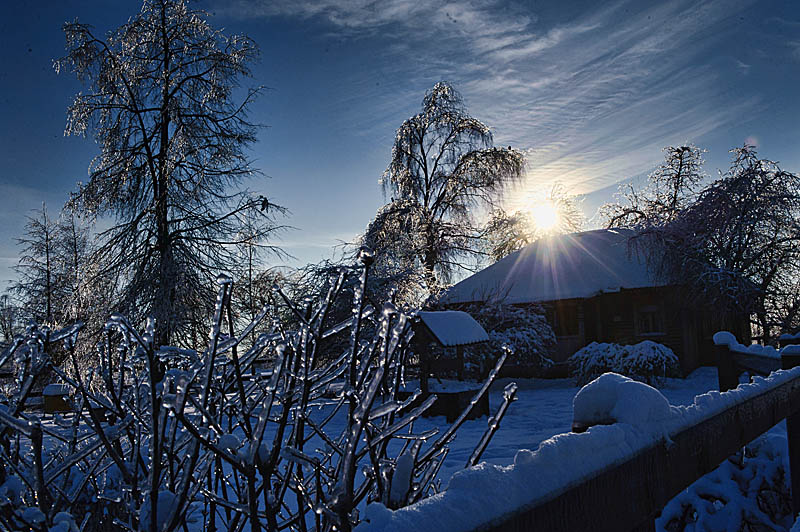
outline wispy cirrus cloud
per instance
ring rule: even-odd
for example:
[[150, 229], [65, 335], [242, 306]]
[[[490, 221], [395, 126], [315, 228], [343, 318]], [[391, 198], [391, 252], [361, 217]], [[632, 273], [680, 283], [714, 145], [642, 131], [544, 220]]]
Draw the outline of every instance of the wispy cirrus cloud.
[[[238, 0], [229, 10], [242, 16], [297, 17], [327, 22], [331, 32], [348, 36], [379, 35], [385, 46], [380, 61], [348, 76], [370, 79], [378, 68], [409, 71], [407, 82], [389, 92], [366, 89], [358, 98], [369, 100], [376, 111], [374, 127], [392, 130], [400, 124], [381, 121], [422, 98], [419, 84], [435, 79], [451, 79], [465, 96], [470, 110], [494, 129], [498, 142], [530, 150], [530, 169], [525, 187], [545, 186], [560, 179], [578, 193], [590, 192], [651, 168], [660, 159], [660, 150], [665, 144], [690, 141], [726, 126], [746, 111], [759, 106], [757, 97], [730, 99], [719, 69], [703, 59], [730, 32], [730, 21], [755, 0], [714, 0], [700, 4], [687, 0], [651, 4], [629, 0], [592, 4], [586, 9], [553, 9], [549, 12], [533, 12], [523, 5], [495, 0], [456, 0], [444, 3], [403, 0], [369, 1], [303, 0], [286, 4], [261, 0]], [[748, 64], [727, 62], [731, 74], [749, 70]]]

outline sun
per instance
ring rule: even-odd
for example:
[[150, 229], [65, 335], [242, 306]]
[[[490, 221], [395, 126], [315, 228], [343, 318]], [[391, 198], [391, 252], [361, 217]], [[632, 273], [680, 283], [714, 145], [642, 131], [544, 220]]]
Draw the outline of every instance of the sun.
[[559, 214], [554, 204], [550, 201], [544, 201], [531, 206], [530, 214], [537, 229], [543, 232], [548, 232], [556, 228], [559, 222]]

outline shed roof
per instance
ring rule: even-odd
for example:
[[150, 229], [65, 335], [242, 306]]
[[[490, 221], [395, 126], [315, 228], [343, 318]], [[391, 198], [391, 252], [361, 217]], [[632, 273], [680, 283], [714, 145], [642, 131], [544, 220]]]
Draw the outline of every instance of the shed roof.
[[629, 251], [628, 240], [635, 232], [627, 229], [605, 229], [553, 236], [541, 239], [467, 278], [450, 288], [442, 299], [446, 303], [462, 303], [492, 300], [512, 304], [592, 297], [604, 292], [614, 292], [625, 289], [661, 286], [667, 284], [658, 279], [648, 268], [643, 258]]
[[477, 343], [490, 340], [488, 335], [481, 325], [468, 313], [460, 311], [420, 311], [417, 315], [441, 345], [447, 347]]

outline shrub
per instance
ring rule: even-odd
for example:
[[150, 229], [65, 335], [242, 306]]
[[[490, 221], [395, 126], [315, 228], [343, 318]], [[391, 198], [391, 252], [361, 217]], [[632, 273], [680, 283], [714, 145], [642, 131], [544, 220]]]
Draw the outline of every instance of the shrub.
[[[123, 316], [113, 314], [106, 325], [106, 339], [98, 345], [98, 366], [85, 373], [78, 371], [75, 347], [82, 324], [56, 331], [31, 326], [0, 358], [0, 365], [14, 357], [21, 369], [8, 405], [0, 408], [0, 530], [126, 530], [146, 532], [186, 530], [186, 523], [203, 530], [349, 530], [360, 521], [359, 509], [372, 502], [394, 509], [415, 502], [440, 489], [436, 477], [457, 429], [494, 379], [506, 357], [502, 357], [470, 405], [448, 429], [414, 433], [410, 427], [435, 400], [432, 396], [419, 403], [420, 391], [404, 401], [398, 395], [412, 335], [409, 317], [388, 301], [376, 310], [367, 301], [365, 289], [371, 254], [362, 254], [363, 267], [341, 271], [323, 299], [296, 301], [275, 289], [298, 325], [292, 329], [278, 319], [272, 329], [259, 335], [247, 350], [242, 342], [271, 311], [268, 305], [238, 335], [233, 332], [230, 279], [221, 275], [208, 345], [203, 352], [155, 345], [153, 320], [140, 331]], [[75, 406], [70, 420], [58, 419], [54, 429], [23, 411], [27, 396], [51, 368], [73, 391]], [[497, 414], [467, 463], [476, 464], [516, 392], [510, 384]], [[75, 370], [74, 378], [52, 363], [50, 352], [61, 341]], [[353, 311], [343, 323], [332, 319], [329, 312], [338, 297], [346, 297]], [[324, 356], [325, 341], [338, 335], [345, 339], [336, 356]], [[351, 294], [342, 293], [349, 277], [356, 282]], [[267, 360], [265, 371], [256, 370], [256, 360]]]
[[679, 360], [667, 346], [646, 340], [634, 345], [624, 345], [593, 342], [578, 351], [570, 357], [569, 362], [572, 374], [580, 386], [607, 372], [613, 372], [625, 375], [652, 385], [661, 384], [663, 377], [679, 376]]
[[554, 332], [546, 320], [543, 310], [538, 305], [518, 306], [494, 303], [474, 304], [460, 308], [472, 315], [474, 319], [480, 323], [489, 335], [489, 342], [483, 345], [472, 347], [466, 353], [470, 362], [479, 366], [491, 365], [506, 350], [510, 351], [509, 362], [527, 366], [540, 371], [552, 366], [551, 354], [555, 347], [556, 339]]

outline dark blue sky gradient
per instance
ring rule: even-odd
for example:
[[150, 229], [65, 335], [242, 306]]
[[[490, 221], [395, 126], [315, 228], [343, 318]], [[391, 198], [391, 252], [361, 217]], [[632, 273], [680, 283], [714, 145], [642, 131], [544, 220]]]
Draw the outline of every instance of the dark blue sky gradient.
[[[660, 161], [662, 146], [690, 141], [708, 150], [706, 169], [711, 176], [728, 165], [728, 148], [755, 141], [762, 156], [780, 161], [785, 169], [800, 172], [800, 2], [739, 0], [651, 2], [508, 2], [477, 0], [427, 3], [409, 0], [302, 0], [290, 2], [208, 0], [199, 4], [212, 13], [214, 26], [250, 35], [263, 50], [250, 84], [270, 87], [251, 109], [251, 119], [267, 125], [252, 153], [256, 166], [270, 177], [245, 184], [292, 210], [287, 222], [298, 229], [284, 235], [282, 243], [299, 264], [329, 256], [336, 242], [351, 239], [364, 228], [383, 201], [378, 180], [389, 159], [395, 129], [418, 109], [423, 93], [441, 78], [451, 81], [464, 94], [470, 112], [493, 128], [497, 143], [529, 151], [528, 175], [523, 185], [509, 194], [508, 206], [518, 206], [558, 179], [576, 193], [589, 195], [584, 205], [590, 217], [598, 204], [610, 199], [618, 181], [647, 173]], [[64, 53], [63, 22], [74, 19], [94, 25], [100, 34], [123, 23], [141, 6], [137, 1], [4, 2], [0, 26], [0, 282], [10, 279], [18, 250], [14, 239], [22, 233], [25, 214], [45, 201], [55, 215], [78, 180], [86, 180], [87, 168], [96, 151], [92, 138], [63, 137], [67, 106], [81, 86], [69, 71], [56, 76], [51, 61]]]

